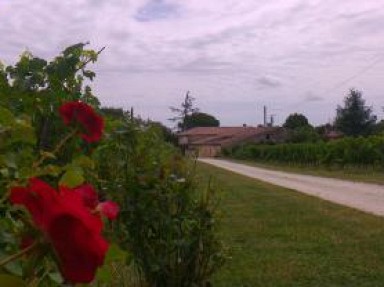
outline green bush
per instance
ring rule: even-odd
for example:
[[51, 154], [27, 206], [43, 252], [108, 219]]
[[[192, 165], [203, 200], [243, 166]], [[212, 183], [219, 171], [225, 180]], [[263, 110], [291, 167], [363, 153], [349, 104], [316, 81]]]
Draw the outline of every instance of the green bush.
[[95, 153], [99, 176], [105, 183], [103, 190], [122, 204], [122, 211], [115, 227], [115, 233], [121, 245], [131, 253], [134, 264], [145, 281], [151, 286], [181, 287], [186, 286], [207, 286], [210, 277], [223, 262], [222, 248], [216, 232], [216, 215], [217, 199], [214, 188], [210, 186], [203, 190], [198, 187], [193, 169], [178, 153], [174, 147], [163, 140], [162, 135], [157, 128], [150, 125], [138, 125], [131, 121], [122, 122], [112, 121], [109, 126], [114, 126], [115, 130], [108, 133], [107, 140]]
[[367, 138], [345, 138], [338, 140], [327, 142], [290, 144], [266, 145], [247, 144], [239, 146], [226, 150], [224, 154], [237, 159], [251, 160], [269, 162], [317, 166], [321, 165], [330, 166], [337, 166], [342, 167], [353, 166], [360, 167], [371, 166], [375, 168], [384, 168], [384, 136], [372, 136]]

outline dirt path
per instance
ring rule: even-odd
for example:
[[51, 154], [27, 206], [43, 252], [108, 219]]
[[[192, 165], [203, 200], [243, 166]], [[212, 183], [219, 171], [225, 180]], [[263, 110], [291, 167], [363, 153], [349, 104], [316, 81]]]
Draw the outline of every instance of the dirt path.
[[337, 203], [358, 209], [370, 213], [377, 215], [384, 216], [384, 186], [362, 183], [358, 183], [342, 180], [304, 175], [295, 174], [277, 171], [273, 171], [256, 167], [253, 167], [224, 160], [210, 159], [199, 159], [199, 161], [232, 171], [233, 172], [291, 189]]

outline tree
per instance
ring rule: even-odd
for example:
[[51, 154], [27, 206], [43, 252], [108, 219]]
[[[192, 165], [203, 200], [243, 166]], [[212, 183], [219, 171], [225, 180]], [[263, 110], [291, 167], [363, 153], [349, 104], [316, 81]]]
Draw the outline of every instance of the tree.
[[310, 126], [310, 125], [307, 118], [302, 114], [294, 113], [295, 114], [290, 114], [283, 125], [284, 128], [291, 129], [293, 130], [294, 129], [302, 127], [306, 127]]
[[184, 125], [186, 129], [189, 129], [195, 127], [217, 127], [220, 125], [220, 121], [218, 120], [213, 116], [209, 114], [200, 112], [196, 112], [189, 115], [187, 115], [184, 120]]
[[288, 130], [287, 137], [287, 141], [293, 143], [310, 142], [314, 142], [319, 141], [320, 137], [313, 126], [309, 124], [308, 120], [303, 114], [295, 113], [288, 116], [283, 126], [285, 128]]
[[179, 131], [183, 131], [187, 129], [186, 124], [186, 117], [195, 113], [199, 112], [199, 109], [193, 107], [193, 101], [196, 99], [191, 96], [190, 95], [190, 91], [187, 91], [184, 101], [181, 103], [181, 107], [180, 108], [176, 107], [170, 107], [171, 111], [177, 115], [169, 120], [172, 120], [170, 121], [177, 122], [177, 127]]
[[344, 98], [344, 107], [338, 106], [337, 109], [337, 113], [335, 121], [335, 125], [338, 130], [342, 132], [346, 135], [355, 137], [360, 136], [366, 136], [372, 133], [376, 122], [377, 118], [372, 112], [372, 107], [365, 106], [365, 101], [362, 97], [362, 94], [359, 90], [351, 89], [349, 94]]

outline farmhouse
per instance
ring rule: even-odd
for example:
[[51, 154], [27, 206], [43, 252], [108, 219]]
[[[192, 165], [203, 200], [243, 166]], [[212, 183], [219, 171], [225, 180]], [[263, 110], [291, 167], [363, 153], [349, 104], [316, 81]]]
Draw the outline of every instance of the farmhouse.
[[241, 143], [281, 142], [284, 138], [284, 130], [279, 127], [252, 127], [244, 126], [242, 127], [198, 127], [187, 130], [178, 134], [178, 140], [179, 144], [187, 154], [196, 155], [200, 157], [215, 157], [219, 155], [223, 148], [231, 147]]

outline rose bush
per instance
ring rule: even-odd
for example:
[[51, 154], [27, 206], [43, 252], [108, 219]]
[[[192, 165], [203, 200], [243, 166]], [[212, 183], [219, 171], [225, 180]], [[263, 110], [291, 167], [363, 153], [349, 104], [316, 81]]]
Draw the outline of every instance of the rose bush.
[[96, 61], [98, 54], [91, 50], [84, 50], [84, 43], [66, 48], [63, 53], [50, 62], [34, 57], [29, 53], [24, 53], [17, 65], [0, 69], [0, 286], [60, 286], [64, 284], [90, 283], [95, 286], [208, 286], [210, 276], [222, 262], [221, 244], [216, 236], [214, 189], [201, 190], [195, 183], [193, 172], [179, 155], [175, 148], [164, 140], [156, 125], [134, 118], [132, 113], [123, 111], [112, 117], [106, 115], [105, 109], [99, 109], [99, 103], [89, 87], [83, 87], [83, 80], [93, 80], [94, 72], [85, 69], [88, 63]]
[[[100, 214], [110, 219], [116, 219], [119, 210], [118, 205], [110, 201], [100, 202], [97, 194], [91, 184], [85, 184], [72, 188], [61, 185], [57, 191], [45, 182], [37, 178], [31, 178], [26, 187], [17, 186], [10, 189], [10, 202], [15, 205], [23, 205], [31, 215], [34, 226], [41, 231], [43, 237], [42, 242], [49, 244], [52, 249], [63, 277], [67, 282], [76, 283], [89, 283], [94, 279], [97, 268], [102, 266], [108, 247], [108, 243], [101, 235], [103, 224]], [[86, 142], [93, 142], [100, 139], [103, 129], [103, 119], [95, 113], [90, 105], [77, 101], [64, 103], [59, 110], [65, 124], [77, 123], [81, 125], [85, 131], [80, 135]], [[44, 161], [39, 160], [37, 166]], [[64, 145], [62, 141], [59, 146]]]
[[[10, 201], [14, 204], [25, 206], [32, 216], [33, 221], [37, 228], [42, 231], [47, 242], [52, 246], [62, 273], [66, 281], [73, 283], [87, 283], [92, 281], [95, 275], [96, 269], [103, 264], [104, 258], [108, 248], [108, 244], [101, 234], [103, 224], [99, 215], [93, 212], [89, 205], [86, 205], [87, 199], [82, 192], [77, 192], [85, 188], [70, 189], [65, 187], [60, 187], [58, 192], [50, 186], [41, 180], [33, 178], [26, 187], [15, 187], [11, 189]], [[90, 190], [90, 185], [85, 187]], [[91, 196], [95, 197], [95, 193]]]
[[68, 125], [74, 124], [80, 127], [82, 131], [80, 134], [85, 141], [89, 143], [96, 142], [100, 140], [104, 126], [104, 122], [101, 116], [95, 113], [92, 107], [83, 102], [79, 101], [72, 101], [66, 103], [62, 105], [59, 109], [60, 114], [65, 124]]
[[[71, 177], [79, 177], [70, 170], [73, 173], [68, 175], [68, 170], [63, 175], [57, 191], [43, 180], [36, 177], [30, 178], [26, 186], [17, 185], [10, 188], [9, 200], [12, 205], [25, 207], [32, 219], [32, 228], [38, 231], [33, 233], [34, 237], [28, 234], [23, 236], [20, 246], [24, 248], [21, 252], [31, 257], [35, 254], [44, 254], [48, 247], [56, 261], [63, 278], [68, 283], [88, 283], [94, 280], [98, 268], [103, 265], [104, 260], [109, 245], [102, 235], [103, 226], [102, 215], [111, 220], [117, 217], [119, 210], [118, 204], [111, 201], [100, 201], [97, 193], [91, 184], [82, 184], [72, 188], [62, 184], [68, 181], [72, 182]], [[71, 101], [64, 104], [58, 109], [65, 125], [72, 126], [72, 131], [58, 143], [52, 153], [43, 153], [39, 159], [33, 163], [33, 168], [39, 170], [48, 158], [54, 158], [69, 141], [75, 140], [81, 127], [80, 137], [88, 143], [93, 143], [100, 140], [103, 132], [104, 122], [102, 117], [96, 114], [92, 107], [80, 101]], [[81, 182], [84, 177], [80, 176]]]

